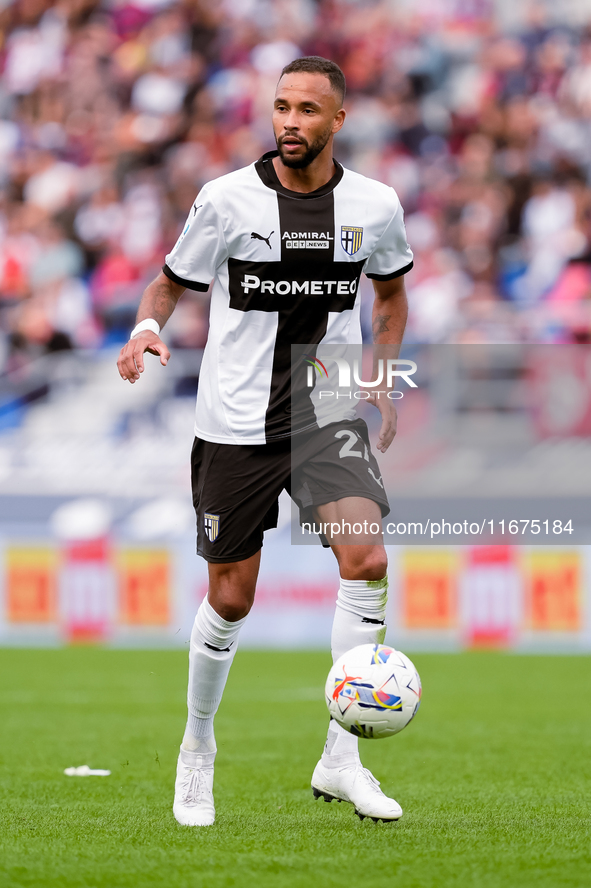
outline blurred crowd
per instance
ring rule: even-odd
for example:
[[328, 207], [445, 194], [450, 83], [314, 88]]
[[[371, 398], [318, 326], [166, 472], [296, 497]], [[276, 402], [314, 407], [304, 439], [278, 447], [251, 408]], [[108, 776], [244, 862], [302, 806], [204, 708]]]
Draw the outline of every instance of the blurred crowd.
[[[396, 187], [404, 206], [409, 241], [415, 253], [415, 268], [407, 278], [411, 309], [408, 337], [419, 342], [588, 342], [591, 330], [591, 31], [549, 19], [545, 6], [532, 4], [518, 27], [501, 29], [491, 0], [182, 0], [59, 0], [0, 0], [0, 368], [12, 369], [45, 352], [73, 348], [101, 348], [126, 340], [143, 288], [157, 273], [183, 225], [198, 190], [207, 180], [249, 163], [274, 146], [269, 114], [280, 68], [297, 56], [317, 54], [336, 60], [346, 73], [348, 121], [338, 139], [337, 156], [347, 166]], [[207, 296], [188, 291], [171, 319], [167, 340], [176, 347], [201, 348], [207, 336]]]

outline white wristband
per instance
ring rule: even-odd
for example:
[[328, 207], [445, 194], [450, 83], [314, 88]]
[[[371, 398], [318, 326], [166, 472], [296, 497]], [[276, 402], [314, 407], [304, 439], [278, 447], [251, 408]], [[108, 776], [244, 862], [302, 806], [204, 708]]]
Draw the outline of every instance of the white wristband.
[[160, 332], [160, 327], [157, 321], [151, 318], [147, 318], [137, 324], [130, 334], [130, 339], [132, 339], [140, 333], [146, 330], [150, 330], [158, 336]]

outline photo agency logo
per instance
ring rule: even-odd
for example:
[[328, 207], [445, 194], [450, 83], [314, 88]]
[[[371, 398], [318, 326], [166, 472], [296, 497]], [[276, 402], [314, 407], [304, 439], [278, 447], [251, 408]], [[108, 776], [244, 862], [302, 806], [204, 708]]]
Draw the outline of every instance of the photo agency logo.
[[[323, 356], [323, 361], [311, 354], [305, 354], [301, 356], [307, 364], [307, 388], [317, 388], [319, 383], [332, 381], [326, 364], [332, 362], [336, 367], [335, 387], [322, 389], [317, 392], [319, 400], [333, 398], [354, 398], [358, 400], [366, 400], [374, 396], [386, 395], [391, 400], [401, 399], [404, 395], [403, 391], [393, 388], [398, 377], [411, 388], [419, 387], [411, 377], [417, 370], [417, 365], [414, 361], [406, 359], [379, 359], [377, 367], [377, 379], [366, 381], [361, 379], [360, 361], [356, 358], [350, 362], [347, 358], [333, 356], [329, 357]], [[352, 380], [359, 388], [353, 392]], [[386, 386], [381, 389], [377, 386]]]

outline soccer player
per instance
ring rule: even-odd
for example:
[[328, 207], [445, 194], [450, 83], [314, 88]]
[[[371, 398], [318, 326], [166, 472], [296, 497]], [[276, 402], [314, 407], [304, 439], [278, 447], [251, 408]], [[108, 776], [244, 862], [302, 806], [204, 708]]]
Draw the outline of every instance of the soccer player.
[[[277, 148], [251, 165], [210, 182], [200, 190], [185, 227], [159, 275], [144, 291], [131, 339], [123, 348], [117, 365], [123, 379], [135, 384], [144, 369], [144, 351], [157, 355], [164, 366], [171, 355], [159, 335], [185, 288], [206, 292], [213, 280], [209, 335], [201, 366], [192, 457], [192, 491], [197, 517], [198, 551], [208, 562], [209, 588], [192, 628], [189, 659], [188, 720], [179, 754], [173, 811], [178, 823], [200, 827], [214, 823], [213, 773], [216, 750], [213, 722], [236, 650], [239, 632], [253, 603], [264, 530], [276, 526], [279, 494], [286, 488], [305, 514], [306, 510], [322, 522], [378, 522], [389, 511], [377, 463], [370, 451], [366, 423], [349, 415], [325, 424], [313, 413], [299, 426], [291, 411], [291, 346], [298, 343], [316, 346], [361, 343], [358, 282], [363, 271], [374, 285], [373, 328], [376, 346], [397, 355], [406, 322], [407, 307], [403, 276], [413, 265], [398, 197], [391, 188], [345, 169], [333, 159], [333, 139], [344, 123], [345, 78], [337, 64], [319, 57], [305, 57], [285, 66], [277, 87], [272, 118]], [[329, 539], [339, 567], [340, 581], [331, 641], [333, 659], [359, 644], [384, 641], [387, 592], [387, 561], [381, 535], [352, 545]], [[399, 804], [381, 791], [377, 780], [360, 763], [357, 738], [330, 721], [325, 749], [311, 779], [314, 796], [351, 802], [359, 815], [394, 821], [403, 814]], [[396, 413], [391, 399], [374, 395], [371, 399], [383, 418], [376, 448], [384, 453], [396, 433]]]

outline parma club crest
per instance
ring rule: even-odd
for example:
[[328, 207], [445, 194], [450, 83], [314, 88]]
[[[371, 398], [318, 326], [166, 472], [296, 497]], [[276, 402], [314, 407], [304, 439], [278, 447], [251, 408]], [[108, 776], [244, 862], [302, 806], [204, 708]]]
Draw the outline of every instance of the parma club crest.
[[360, 248], [362, 243], [363, 231], [363, 227], [341, 226], [341, 241], [343, 249], [350, 255], [355, 254]]
[[212, 544], [217, 538], [219, 533], [220, 515], [205, 512], [204, 515], [204, 521], [205, 533]]

